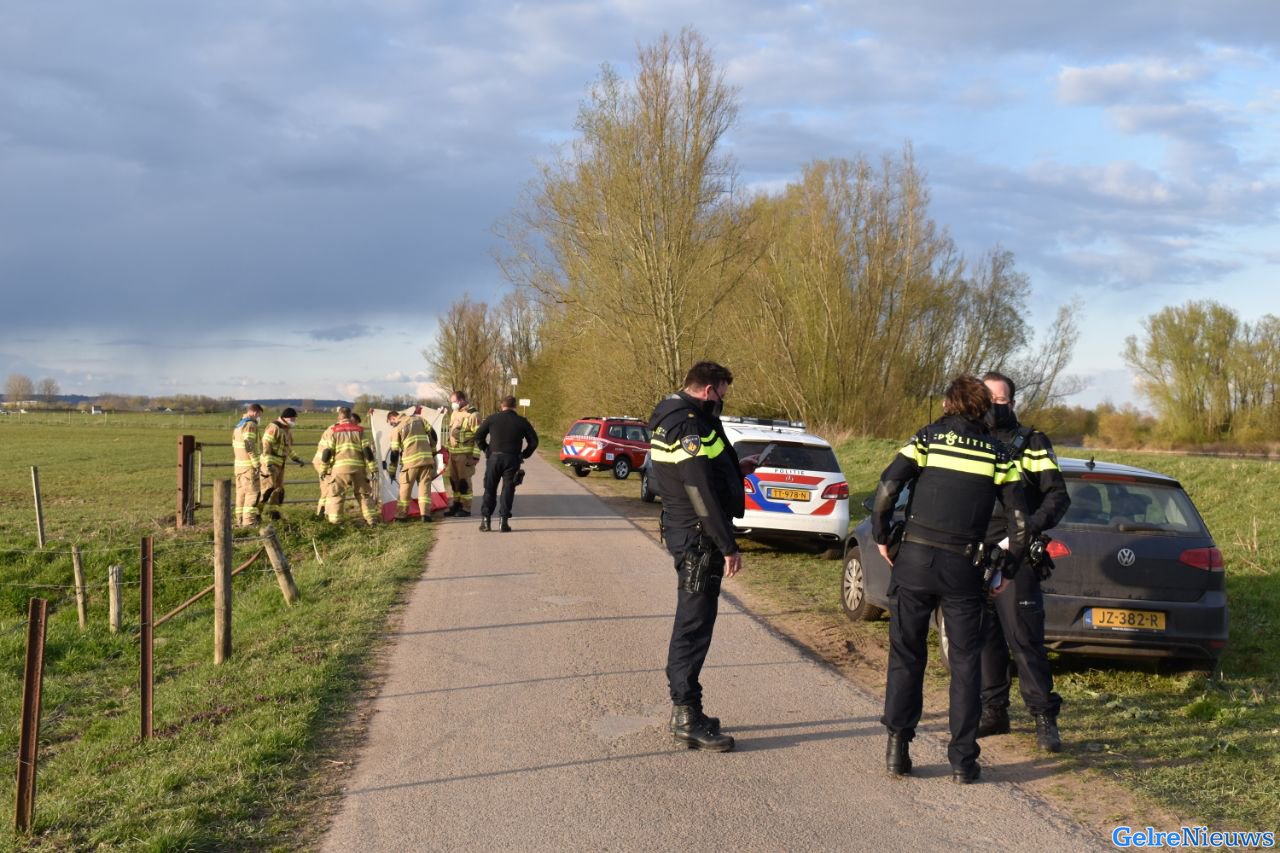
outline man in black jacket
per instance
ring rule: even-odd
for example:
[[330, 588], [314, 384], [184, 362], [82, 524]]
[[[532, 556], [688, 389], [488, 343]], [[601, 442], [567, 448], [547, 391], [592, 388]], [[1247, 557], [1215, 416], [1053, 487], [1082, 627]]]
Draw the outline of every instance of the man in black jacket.
[[[1036, 724], [1037, 746], [1055, 753], [1062, 747], [1057, 721], [1062, 699], [1055, 691], [1044, 639], [1045, 612], [1038, 569], [1027, 565], [1014, 577], [1011, 590], [989, 603], [981, 662], [983, 708], [978, 730], [979, 737], [1010, 732], [1010, 649], [1018, 672], [1020, 692]], [[1022, 470], [1028, 513], [1029, 538], [1034, 539], [1058, 524], [1071, 504], [1050, 440], [1044, 433], [1021, 425], [1014, 412], [1015, 385], [1008, 376], [990, 371], [982, 377], [994, 400], [985, 420], [995, 436], [1007, 446]], [[1003, 516], [994, 513], [986, 538], [988, 545], [998, 543], [1006, 533]]]
[[[908, 748], [922, 715], [924, 674], [930, 617], [941, 606], [948, 633], [951, 676], [949, 715], [951, 738], [948, 751], [954, 781], [967, 784], [979, 779], [977, 731], [981, 708], [981, 627], [984, 595], [983, 570], [975, 564], [975, 555], [984, 538], [998, 496], [1005, 510], [1013, 572], [1027, 545], [1025, 503], [1020, 472], [1004, 446], [990, 434], [982, 419], [991, 404], [991, 393], [977, 377], [959, 375], [944, 391], [943, 417], [919, 430], [884, 470], [873, 501], [872, 532], [881, 554], [892, 568], [889, 592], [895, 596], [891, 609], [890, 649], [883, 723], [889, 732], [885, 767], [896, 776], [912, 772]], [[911, 485], [902, 543], [895, 559], [888, 549], [890, 526], [900, 492]]]
[[721, 426], [720, 415], [732, 375], [728, 369], [713, 362], [698, 362], [688, 371], [683, 390], [660, 401], [651, 416], [651, 478], [663, 504], [662, 534], [677, 571], [677, 601], [666, 670], [673, 707], [670, 726], [676, 741], [692, 749], [727, 751], [733, 749], [735, 739], [720, 732], [720, 720], [703, 714], [700, 675], [710, 644], [716, 618], [721, 579], [740, 572], [742, 560], [733, 536], [732, 519], [743, 515], [745, 507], [742, 472], [735, 452]]
[[[475, 435], [476, 446], [486, 457], [486, 465], [480, 527], [481, 531], [491, 531], [491, 517], [496, 506], [500, 520], [500, 532], [511, 532], [509, 518], [511, 514], [517, 477], [522, 461], [529, 458], [538, 447], [538, 438], [530, 422], [515, 411], [516, 400], [512, 395], [501, 399], [500, 411], [489, 416], [480, 426]], [[499, 481], [502, 485], [501, 498], [496, 498]]]

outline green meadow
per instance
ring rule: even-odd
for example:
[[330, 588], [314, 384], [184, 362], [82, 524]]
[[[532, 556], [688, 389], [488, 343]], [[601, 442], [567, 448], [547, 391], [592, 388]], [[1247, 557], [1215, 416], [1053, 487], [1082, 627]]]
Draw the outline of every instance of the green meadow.
[[[0, 684], [0, 752], [14, 763], [0, 778], [0, 804], [14, 804], [27, 601], [34, 594], [50, 601], [34, 831], [17, 837], [8, 819], [0, 833], [0, 849], [191, 850], [271, 849], [305, 847], [316, 830], [315, 814], [334, 784], [334, 768], [351, 757], [341, 741], [389, 617], [406, 586], [421, 573], [432, 530], [422, 525], [335, 528], [313, 517], [314, 504], [288, 505], [277, 527], [302, 598], [287, 608], [264, 556], [233, 581], [233, 654], [221, 667], [212, 664], [212, 603], [208, 597], [156, 629], [154, 739], [140, 742], [138, 660], [140, 539], [154, 536], [156, 617], [212, 583], [211, 509], [199, 510], [196, 528], [174, 530], [177, 436], [185, 431], [208, 443], [228, 443], [234, 415], [50, 415], [0, 417], [0, 659], [7, 675]], [[124, 618], [120, 634], [108, 632], [106, 579], [112, 563], [124, 567]], [[78, 626], [69, 549], [81, 547], [90, 600], [87, 631]], [[47, 546], [38, 550], [30, 470], [38, 464], [46, 522]], [[297, 452], [308, 461], [327, 416], [302, 416]], [[252, 557], [259, 544], [247, 541], [235, 547], [236, 566]], [[292, 497], [315, 497], [314, 483], [289, 486]], [[314, 480], [312, 468], [289, 467], [289, 479]], [[206, 461], [229, 461], [229, 448], [209, 448]], [[208, 469], [205, 479], [229, 475], [229, 469]]]

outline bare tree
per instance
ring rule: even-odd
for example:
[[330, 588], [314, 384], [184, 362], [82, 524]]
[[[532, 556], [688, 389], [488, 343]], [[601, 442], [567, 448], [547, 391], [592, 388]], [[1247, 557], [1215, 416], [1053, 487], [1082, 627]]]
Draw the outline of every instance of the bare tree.
[[36, 386], [36, 394], [44, 403], [47, 406], [51, 405], [56, 397], [60, 394], [60, 387], [58, 382], [50, 377], [46, 377], [39, 380]]
[[711, 318], [751, 265], [753, 248], [736, 186], [736, 169], [731, 159], [718, 153], [719, 144], [738, 116], [737, 98], [699, 33], [687, 28], [674, 38], [666, 35], [638, 52], [636, 80], [628, 82], [606, 65], [580, 111], [571, 155], [545, 167], [507, 233], [511, 252], [500, 260], [510, 281], [534, 291], [572, 322], [573, 346], [600, 347], [583, 338], [612, 342], [611, 357], [593, 366], [599, 383], [645, 405], [680, 382], [690, 363], [715, 351], [719, 334]]
[[8, 376], [5, 383], [5, 395], [8, 402], [15, 403], [32, 400], [34, 396], [34, 386], [31, 379], [25, 375], [15, 373]]
[[496, 408], [498, 398], [506, 392], [505, 377], [501, 358], [501, 333], [499, 323], [492, 318], [487, 304], [473, 302], [465, 296], [450, 307], [446, 316], [441, 321], [434, 348], [422, 352], [433, 369], [435, 381], [452, 390], [463, 390], [479, 409], [490, 411]]

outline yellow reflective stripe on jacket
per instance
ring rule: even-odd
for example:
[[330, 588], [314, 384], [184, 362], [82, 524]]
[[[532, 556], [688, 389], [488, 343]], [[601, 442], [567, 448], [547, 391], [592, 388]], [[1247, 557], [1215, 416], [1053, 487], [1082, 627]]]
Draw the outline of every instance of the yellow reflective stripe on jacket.
[[1046, 471], [1060, 470], [1056, 460], [1048, 450], [1026, 450], [1020, 461], [1021, 468], [1026, 472], [1036, 474]]
[[479, 425], [477, 412], [464, 409], [450, 413], [449, 426], [447, 432], [448, 449], [453, 453], [466, 454], [475, 454], [474, 437]]
[[938, 469], [949, 470], [978, 475], [994, 479], [996, 475], [996, 465], [994, 457], [989, 457], [985, 460], [957, 457], [945, 453], [935, 452], [929, 455], [924, 467]]
[[1018, 465], [1013, 462], [1000, 462], [995, 467], [994, 481], [996, 485], [1002, 485], [1020, 482], [1022, 478], [1022, 474]]
[[691, 453], [679, 442], [672, 444], [666, 444], [655, 439], [651, 439], [650, 461], [665, 463], [676, 463], [698, 457], [704, 457], [709, 460], [716, 458], [724, 452], [725, 444], [714, 431], [710, 436], [700, 438], [699, 447], [697, 453]]

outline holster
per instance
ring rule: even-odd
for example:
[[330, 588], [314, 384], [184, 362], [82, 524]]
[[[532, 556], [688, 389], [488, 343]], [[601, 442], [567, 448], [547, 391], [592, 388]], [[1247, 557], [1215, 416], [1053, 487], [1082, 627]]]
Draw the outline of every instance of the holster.
[[516, 472], [513, 478], [513, 485], [518, 487], [523, 484], [525, 477], [525, 471], [523, 467], [519, 467]]
[[723, 567], [713, 567], [713, 559], [714, 547], [700, 534], [682, 557], [679, 574], [679, 589], [685, 593], [718, 595], [723, 575]]

